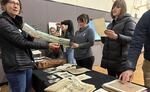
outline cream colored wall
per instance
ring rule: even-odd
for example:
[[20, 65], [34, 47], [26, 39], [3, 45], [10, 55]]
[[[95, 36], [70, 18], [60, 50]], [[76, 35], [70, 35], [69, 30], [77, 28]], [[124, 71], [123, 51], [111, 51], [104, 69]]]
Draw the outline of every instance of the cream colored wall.
[[[114, 0], [54, 0], [52, 1], [56, 1], [58, 2], [70, 4], [84, 7], [95, 9], [101, 10], [105, 11], [110, 12]], [[139, 8], [139, 10], [134, 9], [134, 7], [141, 6], [139, 5], [144, 5], [147, 0], [126, 0], [127, 5], [128, 9], [128, 11], [126, 12], [130, 13], [134, 18], [136, 13], [138, 18], [141, 17], [142, 14], [146, 11], [147, 11], [147, 10], [146, 6]]]
[[109, 11], [110, 11], [112, 3], [112, 0], [52, 0], [55, 1], [65, 3], [79, 6], [91, 8], [100, 10]]

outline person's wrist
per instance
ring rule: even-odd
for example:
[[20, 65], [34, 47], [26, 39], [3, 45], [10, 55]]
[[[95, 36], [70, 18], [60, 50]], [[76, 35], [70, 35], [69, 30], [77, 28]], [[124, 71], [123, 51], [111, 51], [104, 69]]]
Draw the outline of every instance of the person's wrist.
[[118, 39], [118, 34], [115, 34], [115, 39]]
[[79, 44], [77, 44], [77, 49], [79, 46]]

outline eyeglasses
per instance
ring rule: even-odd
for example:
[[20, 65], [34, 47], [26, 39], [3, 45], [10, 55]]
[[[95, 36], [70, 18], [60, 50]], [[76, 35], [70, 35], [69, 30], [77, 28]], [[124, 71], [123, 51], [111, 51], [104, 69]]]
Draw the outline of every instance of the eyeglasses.
[[18, 2], [10, 1], [7, 3], [11, 3], [9, 4], [20, 6], [20, 3]]

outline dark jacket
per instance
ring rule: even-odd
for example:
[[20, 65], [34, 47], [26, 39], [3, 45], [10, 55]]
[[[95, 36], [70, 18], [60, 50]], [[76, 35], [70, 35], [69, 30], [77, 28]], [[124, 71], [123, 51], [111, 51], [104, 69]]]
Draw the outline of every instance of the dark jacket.
[[136, 26], [132, 42], [131, 41], [131, 45], [129, 51], [128, 59], [130, 63], [130, 65], [129, 69], [131, 69], [135, 70], [138, 58], [141, 53], [141, 51], [144, 44], [144, 59], [148, 60], [149, 62], [150, 60], [150, 10], [148, 10], [148, 11], [144, 13], [142, 17], [140, 19]]
[[12, 72], [18, 70], [23, 70], [28, 68], [32, 68], [33, 64], [33, 60], [32, 55], [30, 48], [35, 49], [44, 48], [48, 48], [48, 44], [47, 43], [43, 44], [45, 43], [34, 42], [32, 41], [33, 39], [25, 33], [22, 31], [18, 31], [22, 29], [22, 22], [23, 22], [21, 17], [20, 16], [16, 16], [16, 18], [13, 18], [9, 16], [6, 12], [5, 12], [0, 15], [0, 45], [2, 53], [2, 61], [5, 73], [6, 72]]
[[76, 31], [75, 35], [74, 40], [75, 43], [79, 44], [79, 47], [74, 49], [74, 55], [76, 60], [79, 60], [87, 58], [91, 56], [93, 56], [93, 54], [91, 48], [94, 44], [94, 40], [95, 42], [94, 37], [95, 39], [94, 31], [90, 28], [89, 27], [89, 26], [86, 27], [82, 29], [78, 29], [80, 30]]
[[128, 14], [126, 14], [120, 18], [116, 20], [114, 20], [108, 25], [108, 29], [114, 30], [117, 35], [118, 33], [118, 39], [114, 40], [107, 38], [105, 40], [103, 51], [102, 61], [101, 62], [101, 66], [104, 68], [110, 69], [114, 69], [116, 71], [120, 72], [124, 71], [124, 68], [125, 70], [128, 64], [127, 60], [127, 56], [129, 47], [129, 45], [131, 41], [135, 27], [136, 24], [135, 23], [131, 18], [132, 17]]

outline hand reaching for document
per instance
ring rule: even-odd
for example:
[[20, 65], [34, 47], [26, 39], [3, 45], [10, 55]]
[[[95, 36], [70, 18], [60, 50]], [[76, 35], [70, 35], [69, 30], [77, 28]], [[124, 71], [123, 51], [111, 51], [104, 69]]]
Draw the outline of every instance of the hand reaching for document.
[[75, 43], [71, 43], [71, 48], [78, 48], [79, 46], [79, 44]]
[[122, 82], [123, 84], [129, 82], [131, 82], [133, 78], [134, 74], [133, 70], [127, 70], [123, 72], [122, 72], [119, 77], [119, 79], [121, 80], [121, 84]]

